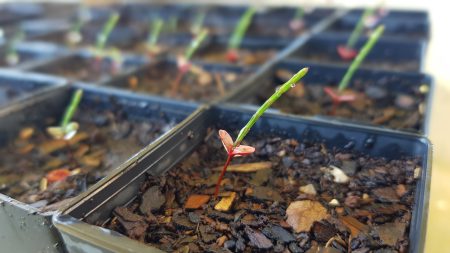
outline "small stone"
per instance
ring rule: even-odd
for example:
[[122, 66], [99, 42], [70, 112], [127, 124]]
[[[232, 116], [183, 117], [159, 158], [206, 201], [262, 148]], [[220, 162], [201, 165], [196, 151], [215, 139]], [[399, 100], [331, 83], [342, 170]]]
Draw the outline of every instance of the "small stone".
[[27, 140], [32, 137], [32, 136], [34, 133], [34, 128], [30, 127], [26, 127], [21, 130], [19, 134], [19, 138], [22, 140]]
[[367, 200], [371, 197], [366, 193], [364, 193], [362, 197], [363, 200]]
[[308, 184], [304, 186], [301, 186], [299, 189], [300, 192], [311, 195], [316, 195], [317, 193], [315, 188], [313, 184]]
[[245, 232], [250, 241], [253, 245], [255, 247], [259, 249], [269, 249], [273, 247], [273, 245], [271, 241], [263, 234], [260, 232], [256, 230], [254, 230], [249, 227], [245, 227]]
[[414, 179], [418, 179], [420, 177], [421, 171], [421, 167], [416, 167], [414, 170]]
[[338, 200], [336, 199], [332, 199], [329, 203], [330, 206], [339, 206], [340, 204]]
[[423, 84], [419, 87], [419, 91], [423, 94], [425, 94], [429, 92], [429, 85], [425, 84]]
[[209, 195], [191, 195], [187, 200], [184, 207], [186, 209], [198, 209], [209, 201], [210, 197]]
[[408, 95], [401, 94], [396, 97], [395, 103], [399, 108], [406, 109], [410, 109], [414, 106], [415, 102], [414, 98], [413, 97]]
[[361, 198], [359, 196], [351, 195], [352, 196], [347, 196], [344, 203], [345, 203], [345, 205], [351, 208], [354, 208], [359, 207]]
[[350, 179], [341, 169], [335, 166], [331, 165], [330, 164], [330, 168], [322, 167], [321, 170], [332, 175], [333, 177], [333, 181], [336, 183], [348, 183]]
[[200, 223], [201, 221], [201, 220], [200, 216], [193, 212], [189, 212], [188, 215], [189, 220], [193, 223]]
[[264, 235], [265, 235], [271, 239], [285, 243], [289, 243], [290, 242], [295, 241], [295, 237], [293, 235], [283, 228], [279, 226], [274, 225], [272, 226], [265, 227], [263, 231], [262, 231]]
[[229, 196], [224, 197], [215, 205], [214, 209], [218, 211], [223, 211], [225, 212], [230, 210], [235, 200], [237, 195], [235, 192], [231, 192], [229, 195]]
[[237, 243], [233, 240], [228, 240], [226, 241], [225, 241], [223, 245], [224, 247], [225, 248], [231, 250], [233, 250], [235, 248], [236, 244]]
[[355, 174], [358, 167], [358, 165], [356, 161], [350, 160], [346, 160], [342, 161], [342, 165], [341, 168], [343, 172], [347, 175], [353, 176]]

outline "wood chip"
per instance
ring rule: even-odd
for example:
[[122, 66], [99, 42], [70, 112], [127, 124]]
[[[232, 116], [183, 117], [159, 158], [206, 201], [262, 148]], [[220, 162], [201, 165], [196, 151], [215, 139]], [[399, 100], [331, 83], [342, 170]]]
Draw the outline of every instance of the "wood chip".
[[[65, 140], [49, 140], [41, 145], [39, 148], [40, 153], [43, 155], [47, 155], [52, 153], [65, 147], [66, 147], [67, 144]], [[85, 140], [90, 137], [87, 133], [83, 132], [78, 132], [73, 138], [68, 141], [69, 145], [73, 145]]]
[[224, 197], [215, 205], [214, 209], [218, 211], [223, 211], [225, 212], [230, 210], [235, 200], [237, 195], [235, 192], [231, 192], [229, 196]]
[[369, 227], [366, 225], [360, 222], [356, 219], [350, 216], [341, 216], [340, 219], [346, 227], [350, 230], [352, 237], [356, 238], [360, 233], [362, 233], [367, 234], [369, 231]]
[[323, 207], [320, 203], [316, 201], [307, 200], [298, 201], [292, 202], [289, 206], [286, 211], [287, 217], [287, 222], [294, 230], [294, 231], [298, 233], [304, 231], [309, 231], [312, 225], [315, 221], [319, 221], [325, 219], [329, 216], [325, 207]]
[[[231, 165], [227, 168], [227, 172], [231, 172], [248, 173], [257, 172], [255, 171], [270, 169], [272, 168], [272, 163], [270, 162], [257, 162], [255, 163], [235, 164]], [[218, 171], [222, 170], [222, 166], [212, 169]]]
[[32, 137], [32, 136], [34, 133], [34, 128], [30, 127], [26, 127], [21, 130], [19, 134], [19, 138], [22, 140], [27, 140]]
[[197, 209], [201, 207], [201, 206], [205, 204], [209, 201], [210, 197], [209, 195], [191, 195], [187, 200], [184, 207], [186, 209]]

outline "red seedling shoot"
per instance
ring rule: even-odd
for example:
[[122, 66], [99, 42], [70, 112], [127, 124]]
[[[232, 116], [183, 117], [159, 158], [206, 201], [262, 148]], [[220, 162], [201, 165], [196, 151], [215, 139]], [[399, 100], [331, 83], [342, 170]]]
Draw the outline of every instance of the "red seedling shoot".
[[342, 59], [346, 61], [349, 61], [353, 59], [357, 56], [358, 52], [358, 51], [352, 48], [350, 48], [344, 45], [340, 45], [338, 46], [337, 47], [337, 51], [339, 55], [341, 58]]
[[342, 103], [347, 102], [352, 102], [356, 99], [356, 95], [351, 93], [344, 93], [342, 94], [338, 91], [337, 90], [330, 87], [324, 87], [324, 91], [332, 100], [333, 105], [331, 110], [330, 115], [335, 115], [337, 107]]
[[183, 57], [178, 57], [177, 62], [177, 69], [178, 67], [177, 75], [172, 85], [172, 93], [174, 97], [178, 92], [179, 86], [181, 81], [185, 75], [185, 74], [189, 72], [191, 66], [191, 62], [187, 60]]
[[226, 54], [226, 58], [228, 62], [232, 63], [236, 63], [239, 59], [239, 54], [237, 50], [235, 49], [229, 49]]
[[250, 146], [237, 144], [239, 145], [234, 145], [232, 138], [225, 130], [219, 130], [219, 136], [225, 149], [227, 153], [227, 159], [219, 177], [216, 186], [214, 196], [217, 197], [222, 180], [227, 168], [234, 157], [245, 156], [252, 154], [255, 150], [255, 148]]

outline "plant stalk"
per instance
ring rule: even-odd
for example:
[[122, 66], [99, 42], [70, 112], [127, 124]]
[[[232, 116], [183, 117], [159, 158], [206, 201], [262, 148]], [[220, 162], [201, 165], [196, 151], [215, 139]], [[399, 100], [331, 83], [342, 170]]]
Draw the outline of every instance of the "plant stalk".
[[227, 159], [221, 172], [221, 174], [220, 174], [215, 188], [214, 197], [215, 198], [217, 197], [219, 192], [220, 186], [221, 183], [227, 169], [227, 168], [232, 160], [234, 156], [231, 152], [229, 153], [228, 154]]
[[354, 49], [354, 47], [364, 28], [364, 23], [367, 18], [372, 15], [373, 15], [376, 10], [375, 6], [371, 8], [366, 8], [351, 34], [346, 44], [346, 47], [352, 49]]
[[191, 41], [191, 42], [187, 49], [186, 49], [184, 57], [188, 61], [192, 58], [193, 54], [199, 49], [202, 43], [206, 38], [208, 35], [208, 30], [204, 29]]
[[150, 26], [150, 31], [147, 40], [147, 44], [150, 49], [154, 48], [156, 45], [164, 23], [163, 22], [161, 19], [156, 19]]
[[71, 101], [68, 107], [67, 107], [61, 123], [61, 127], [64, 128], [68, 125], [77, 109], [80, 102], [83, 94], [83, 90], [79, 89], [77, 90], [76, 90], [72, 97]]
[[228, 43], [228, 49], [238, 49], [245, 34], [247, 30], [251, 23], [253, 17], [256, 12], [256, 9], [250, 6], [242, 16], [233, 33]]
[[121, 16], [117, 13], [112, 13], [114, 14], [111, 14], [108, 20], [103, 27], [101, 33], [97, 36], [96, 47], [99, 50], [103, 50], [110, 35], [112, 31], [116, 25], [120, 17]]

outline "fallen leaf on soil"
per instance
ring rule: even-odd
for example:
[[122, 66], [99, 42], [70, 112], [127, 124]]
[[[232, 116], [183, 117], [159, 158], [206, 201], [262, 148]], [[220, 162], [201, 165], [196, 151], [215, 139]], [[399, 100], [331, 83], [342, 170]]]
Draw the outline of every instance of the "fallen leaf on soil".
[[114, 210], [114, 214], [115, 214], [119, 222], [124, 228], [126, 230], [126, 234], [132, 238], [134, 239], [143, 240], [144, 236], [147, 229], [148, 225], [144, 220], [144, 217], [141, 216], [133, 213], [128, 208], [124, 207], [116, 207]]
[[[63, 148], [66, 147], [67, 143], [65, 140], [57, 140], [53, 139], [43, 143], [39, 148], [41, 154], [46, 155]], [[72, 138], [68, 141], [69, 145], [73, 145], [86, 139], [90, 137], [89, 136], [88, 134], [84, 132], [79, 132]]]
[[378, 232], [380, 239], [384, 242], [382, 243], [391, 246], [395, 246], [398, 240], [402, 238], [403, 237], [405, 232], [406, 224], [401, 222], [395, 222], [393, 223], [388, 223], [375, 227], [375, 230]]
[[[271, 162], [257, 162], [255, 163], [235, 164], [231, 165], [227, 168], [227, 172], [232, 172], [249, 173], [256, 172], [256, 171], [269, 169], [273, 166]], [[222, 167], [217, 167], [212, 170], [214, 170], [218, 171], [222, 170]]]
[[287, 222], [294, 230], [294, 231], [298, 233], [304, 231], [309, 231], [312, 225], [315, 221], [319, 221], [328, 218], [327, 210], [320, 203], [316, 201], [307, 200], [303, 200], [299, 201], [292, 202], [289, 206], [286, 211], [287, 217]]
[[190, 195], [185, 204], [184, 208], [189, 209], [197, 209], [201, 207], [201, 206], [205, 204], [209, 201], [210, 197], [209, 195]]
[[282, 197], [279, 192], [274, 189], [269, 187], [258, 186], [254, 188], [249, 188], [245, 191], [246, 196], [252, 197], [259, 200], [264, 200], [277, 201], [281, 202], [285, 200]]
[[356, 238], [361, 232], [365, 234], [367, 234], [369, 231], [369, 227], [366, 225], [360, 222], [356, 219], [350, 216], [341, 216], [340, 219], [346, 227], [350, 230], [352, 237]]
[[224, 197], [215, 205], [214, 209], [220, 211], [225, 211], [225, 212], [230, 210], [237, 195], [235, 192], [231, 192], [229, 196]]
[[306, 194], [315, 195], [317, 194], [316, 190], [313, 184], [307, 184], [309, 185], [301, 186], [299, 189], [299, 191]]

